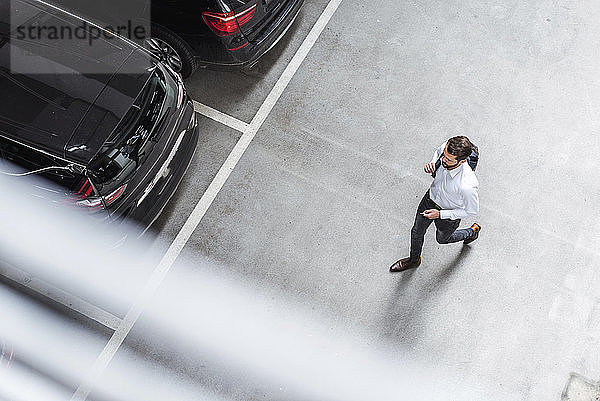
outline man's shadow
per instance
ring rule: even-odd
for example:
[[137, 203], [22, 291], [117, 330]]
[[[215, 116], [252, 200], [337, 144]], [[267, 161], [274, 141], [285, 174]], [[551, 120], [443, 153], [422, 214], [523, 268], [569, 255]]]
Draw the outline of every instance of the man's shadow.
[[454, 274], [458, 272], [461, 264], [466, 260], [471, 250], [470, 245], [463, 245], [461, 249], [452, 260], [442, 265], [436, 265], [432, 262], [421, 266], [416, 269], [394, 274], [400, 275], [399, 279], [384, 313], [380, 326], [382, 330], [380, 335], [385, 340], [399, 342], [405, 346], [417, 344], [424, 331], [428, 321], [427, 308], [424, 308], [433, 296], [442, 292], [447, 286]]

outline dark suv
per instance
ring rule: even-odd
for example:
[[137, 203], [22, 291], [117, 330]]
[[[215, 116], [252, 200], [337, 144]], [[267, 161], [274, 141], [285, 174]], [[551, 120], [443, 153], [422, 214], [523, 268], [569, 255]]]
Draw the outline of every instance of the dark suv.
[[275, 45], [291, 25], [298, 13], [304, 0], [100, 0], [50, 0], [54, 3], [65, 7], [74, 12], [103, 24], [119, 25], [125, 23], [123, 16], [139, 16], [142, 20], [151, 16], [151, 21], [136, 21], [138, 23], [151, 25], [151, 34], [144, 42], [144, 46], [164, 62], [168, 64], [185, 78], [200, 66], [225, 67], [251, 67], [264, 54]]
[[92, 48], [78, 41], [55, 40], [47, 33], [34, 39], [19, 37], [20, 26], [47, 26], [76, 27], [88, 23], [40, 1], [31, 0], [0, 0], [0, 125], [0, 173], [14, 177], [42, 176], [48, 184], [39, 193], [60, 193], [66, 202], [112, 221], [127, 217], [139, 222], [145, 229], [153, 222], [174, 192], [191, 160], [197, 143], [198, 129], [192, 104], [187, 96], [180, 76], [134, 43], [115, 36], [111, 39], [98, 40]]

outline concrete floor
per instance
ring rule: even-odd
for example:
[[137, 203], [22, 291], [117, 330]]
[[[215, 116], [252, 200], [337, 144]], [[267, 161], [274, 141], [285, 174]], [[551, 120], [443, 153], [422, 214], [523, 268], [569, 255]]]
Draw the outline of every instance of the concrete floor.
[[[600, 150], [599, 127], [600, 59], [598, 55], [600, 4], [592, 1], [556, 0], [427, 1], [343, 1], [185, 247], [185, 260], [192, 264], [215, 263], [236, 278], [289, 294], [339, 327], [369, 333], [392, 348], [392, 357], [409, 354], [457, 377], [458, 385], [477, 390], [477, 400], [592, 400], [595, 392], [566, 387], [571, 377], [580, 378], [578, 386], [593, 385], [600, 375], [600, 187], [597, 173]], [[480, 183], [481, 213], [476, 219], [482, 226], [481, 238], [470, 246], [436, 244], [433, 229], [427, 235], [421, 268], [395, 275], [388, 272], [389, 265], [408, 253], [409, 233], [417, 204], [432, 180], [421, 170], [435, 148], [451, 136], [467, 134], [482, 151], [477, 173]], [[199, 71], [186, 82], [192, 98], [249, 123], [328, 2], [308, 0], [289, 34], [250, 72]], [[154, 227], [157, 248], [166, 247], [175, 237], [241, 134], [203, 116], [198, 152], [178, 192]], [[209, 390], [237, 400], [279, 399], [266, 389], [234, 390], [206, 379]], [[179, 370], [192, 369], [196, 362], [182, 359]], [[131, 338], [131, 345], [151, 352]]]
[[[186, 246], [187, 253], [220, 263], [244, 280], [254, 280], [298, 296], [340, 324], [365, 329], [403, 350], [407, 346], [419, 357], [459, 374], [464, 384], [481, 387], [482, 399], [558, 400], [572, 372], [595, 379], [600, 375], [600, 280], [598, 252], [600, 248], [600, 188], [596, 170], [600, 147], [598, 115], [600, 108], [600, 60], [597, 56], [600, 5], [591, 1], [447, 1], [409, 2], [344, 0]], [[482, 151], [477, 173], [480, 183], [481, 211], [476, 220], [484, 227], [479, 240], [470, 246], [436, 244], [430, 229], [419, 270], [390, 275], [388, 265], [408, 253], [409, 233], [416, 206], [431, 180], [421, 169], [433, 150], [448, 137], [467, 134]], [[195, 99], [248, 122], [326, 3], [309, 0], [287, 39], [251, 74], [200, 71], [187, 83]], [[227, 128], [205, 120], [207, 131], [201, 141], [219, 161], [236, 136]], [[176, 217], [166, 214], [159, 225], [163, 239], [172, 239], [186, 214]], [[172, 209], [187, 210], [202, 188], [182, 188]], [[216, 162], [201, 158], [188, 173], [188, 183], [215, 167]]]

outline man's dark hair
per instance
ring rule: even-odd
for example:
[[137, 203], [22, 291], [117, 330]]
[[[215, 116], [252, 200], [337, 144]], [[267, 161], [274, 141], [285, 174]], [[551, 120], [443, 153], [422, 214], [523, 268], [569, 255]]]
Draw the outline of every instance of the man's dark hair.
[[465, 136], [456, 136], [449, 139], [447, 143], [447, 149], [449, 153], [457, 158], [457, 161], [465, 160], [472, 152], [473, 146], [469, 139]]

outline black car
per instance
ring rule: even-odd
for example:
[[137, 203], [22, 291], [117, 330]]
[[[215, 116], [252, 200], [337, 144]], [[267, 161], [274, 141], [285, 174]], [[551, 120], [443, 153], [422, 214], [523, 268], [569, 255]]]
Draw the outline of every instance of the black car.
[[[121, 220], [126, 217], [139, 222], [146, 229], [159, 214], [177, 187], [192, 158], [198, 139], [198, 128], [192, 104], [186, 93], [180, 76], [137, 45], [117, 36], [99, 40], [92, 47], [83, 42], [52, 39], [50, 27], [59, 26], [66, 31], [89, 23], [40, 1], [32, 0], [0, 0], [0, 140], [0, 173], [19, 179], [29, 176], [44, 177], [48, 184], [40, 192], [59, 193], [66, 202], [110, 221]], [[39, 26], [47, 28], [34, 38], [22, 38], [24, 32], [34, 33]]]
[[[104, 24], [118, 25], [126, 23], [125, 19], [140, 18], [136, 23], [147, 24], [152, 32], [143, 42], [147, 49], [186, 78], [199, 67], [250, 67], [278, 41], [285, 33], [296, 17], [304, 0], [115, 0], [50, 0], [76, 13]], [[151, 16], [151, 21], [144, 21], [147, 16]], [[135, 11], [135, 7], [139, 7], [139, 11]]]

